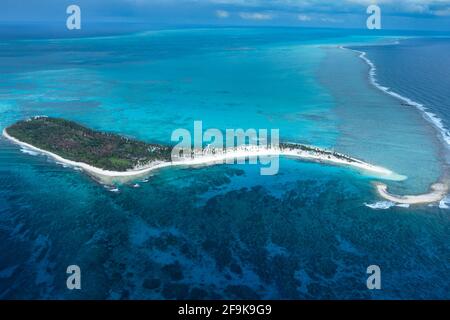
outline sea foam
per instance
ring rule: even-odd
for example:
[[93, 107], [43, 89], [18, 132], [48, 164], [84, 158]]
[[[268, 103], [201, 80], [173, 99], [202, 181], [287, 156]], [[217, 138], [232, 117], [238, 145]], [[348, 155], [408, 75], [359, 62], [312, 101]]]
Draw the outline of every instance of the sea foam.
[[378, 201], [380, 202], [371, 203], [373, 204], [364, 203], [364, 205], [372, 209], [377, 210], [386, 210], [391, 208], [393, 207], [408, 208], [411, 206], [408, 204], [397, 204], [393, 202], [389, 201]]
[[379, 210], [385, 210], [390, 208], [396, 205], [394, 202], [386, 201], [380, 201], [372, 204], [364, 203], [364, 205], [372, 209]]
[[31, 149], [21, 148], [20, 151], [26, 154], [32, 155], [34, 156], [39, 155], [39, 153], [35, 151], [29, 150]]
[[439, 206], [439, 208], [444, 209], [450, 209], [450, 196], [447, 196], [447, 197], [440, 201]]
[[359, 53], [360, 55], [359, 57], [365, 61], [370, 67], [369, 76], [370, 82], [376, 87], [382, 91], [404, 102], [408, 105], [416, 107], [417, 109], [421, 111], [425, 119], [431, 123], [437, 128], [441, 135], [448, 148], [450, 148], [450, 132], [444, 125], [442, 120], [435, 114], [429, 111], [424, 105], [414, 101], [397, 93], [393, 91], [389, 88], [379, 84], [376, 78], [376, 67], [374, 63], [368, 58], [366, 52], [354, 49], [347, 48], [341, 46], [342, 49], [347, 49]]

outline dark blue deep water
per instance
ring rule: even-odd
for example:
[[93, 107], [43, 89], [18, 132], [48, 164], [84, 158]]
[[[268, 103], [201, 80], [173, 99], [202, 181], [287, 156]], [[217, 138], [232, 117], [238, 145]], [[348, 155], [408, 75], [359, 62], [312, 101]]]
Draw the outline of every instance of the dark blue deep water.
[[[450, 298], [450, 212], [445, 204], [405, 208], [387, 205], [385, 210], [374, 210], [364, 204], [380, 202], [372, 186], [372, 178], [349, 169], [281, 159], [279, 175], [262, 177], [257, 166], [247, 165], [213, 166], [204, 168], [163, 170], [135, 189], [130, 185], [119, 185], [120, 192], [114, 193], [82, 173], [56, 164], [43, 156], [34, 156], [0, 138], [0, 299], [259, 299], [415, 299]], [[20, 119], [38, 114], [66, 117], [97, 129], [121, 133], [148, 141], [169, 142], [170, 132], [179, 127], [190, 127], [195, 119], [203, 120], [209, 128], [279, 128], [284, 139], [338, 148], [357, 156], [392, 166], [411, 177], [409, 188], [423, 190], [443, 172], [440, 154], [445, 146], [435, 139], [437, 131], [417, 113], [412, 113], [369, 84], [367, 66], [356, 55], [336, 48], [336, 44], [371, 43], [379, 39], [324, 31], [301, 33], [291, 30], [204, 30], [153, 32], [129, 36], [64, 40], [2, 41], [0, 53], [0, 129]], [[377, 65], [380, 82], [425, 105], [449, 125], [449, 41], [444, 39], [406, 40], [397, 46], [372, 46], [366, 50]], [[71, 291], [66, 288], [66, 267], [74, 264], [81, 267], [83, 289]], [[382, 273], [382, 290], [371, 291], [366, 288], [367, 266], [380, 265]], [[369, 115], [358, 108], [366, 96], [373, 103], [384, 107], [369, 109], [376, 122], [368, 122]], [[387, 118], [384, 134], [373, 137], [383, 126], [379, 119]], [[323, 48], [330, 45], [340, 52], [335, 56]], [[422, 152], [414, 152], [414, 141], [420, 141]], [[395, 118], [385, 109], [393, 107]], [[400, 151], [412, 156], [401, 158]], [[404, 148], [400, 141], [409, 141]]]
[[450, 49], [450, 39], [448, 38], [428, 38], [406, 39], [395, 45], [377, 46], [367, 46], [362, 48], [378, 67], [377, 78], [382, 85], [387, 87], [405, 97], [407, 97], [422, 105], [431, 113], [435, 115], [441, 129], [441, 132], [445, 139], [445, 143], [450, 146], [450, 114], [449, 110], [450, 106], [450, 55], [446, 54]]

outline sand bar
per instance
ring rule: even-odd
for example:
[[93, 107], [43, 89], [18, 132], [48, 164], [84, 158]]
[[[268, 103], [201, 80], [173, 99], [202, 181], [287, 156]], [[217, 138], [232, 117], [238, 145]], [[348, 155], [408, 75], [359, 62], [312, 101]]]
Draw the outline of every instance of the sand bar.
[[51, 152], [41, 149], [10, 136], [4, 128], [3, 136], [10, 141], [27, 149], [29, 149], [48, 156], [57, 161], [69, 166], [79, 168], [96, 177], [102, 181], [116, 179], [124, 181], [142, 177], [158, 169], [174, 166], [198, 166], [224, 163], [228, 160], [237, 159], [244, 159], [250, 157], [284, 156], [294, 158], [311, 161], [316, 161], [355, 168], [368, 174], [382, 179], [398, 181], [404, 180], [408, 177], [403, 176], [383, 167], [373, 165], [357, 159], [351, 158], [345, 159], [331, 155], [320, 154], [320, 152], [311, 152], [298, 149], [290, 149], [270, 148], [255, 146], [246, 146], [230, 149], [220, 153], [212, 154], [204, 153], [191, 158], [168, 162], [160, 161], [156, 161], [132, 170], [120, 172], [101, 169], [85, 163], [69, 160]]
[[402, 204], [423, 204], [440, 202], [442, 200], [446, 197], [448, 190], [448, 185], [444, 183], [436, 183], [431, 186], [431, 190], [428, 194], [414, 195], [406, 195], [404, 196], [394, 195], [388, 192], [386, 184], [380, 183], [376, 183], [376, 188], [380, 196], [387, 200], [397, 203]]

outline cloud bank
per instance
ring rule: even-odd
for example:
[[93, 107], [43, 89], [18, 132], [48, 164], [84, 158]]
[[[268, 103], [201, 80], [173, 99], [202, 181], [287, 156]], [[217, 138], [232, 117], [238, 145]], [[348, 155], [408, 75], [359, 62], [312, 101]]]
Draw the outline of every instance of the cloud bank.
[[366, 8], [371, 4], [376, 3], [381, 7], [384, 27], [392, 29], [415, 29], [450, 30], [450, 0], [94, 0], [29, 0], [25, 1], [9, 0], [1, 0], [0, 21], [43, 21], [48, 22], [65, 20], [65, 8], [71, 4], [77, 4], [82, 8], [83, 18], [87, 22], [95, 22], [114, 21], [118, 23], [135, 22], [139, 23], [143, 22], [159, 26], [206, 25], [260, 25], [327, 27], [341, 27], [364, 28], [367, 17]]

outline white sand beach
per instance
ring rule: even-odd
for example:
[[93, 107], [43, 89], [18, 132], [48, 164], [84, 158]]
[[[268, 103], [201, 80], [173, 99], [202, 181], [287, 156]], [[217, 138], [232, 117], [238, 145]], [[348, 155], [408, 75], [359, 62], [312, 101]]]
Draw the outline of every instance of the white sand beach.
[[121, 181], [128, 181], [145, 176], [154, 171], [163, 168], [174, 166], [185, 166], [187, 167], [225, 163], [230, 160], [244, 159], [251, 157], [283, 156], [305, 160], [323, 162], [331, 164], [346, 166], [355, 168], [361, 171], [379, 178], [398, 181], [405, 180], [407, 177], [398, 174], [388, 169], [379, 166], [375, 166], [357, 159], [352, 158], [344, 159], [332, 155], [328, 155], [296, 149], [290, 149], [268, 148], [256, 146], [246, 146], [230, 149], [220, 153], [213, 154], [209, 153], [205, 153], [197, 155], [193, 158], [187, 158], [182, 160], [169, 162], [156, 161], [144, 166], [127, 171], [122, 172], [114, 171], [110, 171], [95, 167], [88, 164], [69, 160], [51, 152], [41, 149], [10, 136], [4, 128], [3, 133], [4, 137], [14, 143], [30, 150], [46, 155], [59, 162], [69, 166], [81, 169], [94, 176], [104, 182], [110, 181], [114, 179]]
[[[184, 167], [200, 166], [218, 164], [223, 164], [230, 160], [274, 156], [282, 156], [304, 160], [331, 164], [350, 167], [354, 168], [366, 174], [382, 179], [396, 181], [401, 181], [407, 179], [407, 177], [396, 173], [386, 168], [380, 166], [376, 166], [354, 158], [347, 159], [328, 154], [324, 154], [292, 148], [287, 149], [273, 148], [268, 148], [256, 146], [246, 146], [230, 149], [223, 152], [214, 154], [206, 153], [199, 154], [191, 158], [171, 162], [155, 161], [145, 166], [122, 172], [114, 171], [110, 171], [95, 167], [85, 163], [69, 160], [51, 152], [41, 149], [10, 136], [4, 128], [3, 136], [10, 141], [22, 147], [40, 154], [46, 155], [58, 162], [76, 169], [84, 171], [97, 179], [101, 182], [107, 184], [115, 182], [127, 182], [150, 175], [154, 171], [164, 168], [177, 166]], [[419, 195], [408, 195], [404, 196], [394, 195], [388, 192], [387, 185], [377, 182], [375, 184], [378, 194], [385, 199], [400, 204], [425, 204], [438, 202], [445, 198], [448, 191], [448, 186], [444, 183], [437, 183], [432, 185], [430, 193]]]
[[448, 191], [448, 186], [444, 183], [436, 183], [431, 186], [431, 190], [428, 194], [414, 195], [406, 195], [404, 196], [394, 195], [388, 192], [386, 184], [380, 183], [375, 183], [375, 185], [379, 195], [385, 199], [399, 204], [423, 204], [434, 203], [439, 202], [445, 198]]

